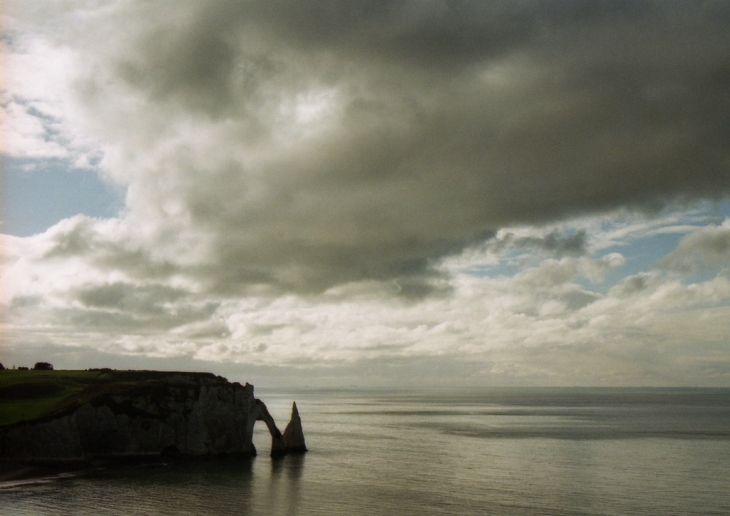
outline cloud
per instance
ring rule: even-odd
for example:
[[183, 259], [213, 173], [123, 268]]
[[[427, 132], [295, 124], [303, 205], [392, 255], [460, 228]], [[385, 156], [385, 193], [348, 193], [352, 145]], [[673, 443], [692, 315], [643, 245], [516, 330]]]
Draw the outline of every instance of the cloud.
[[[335, 285], [364, 280], [401, 281], [406, 295], [430, 294], [436, 262], [484, 240], [506, 225], [546, 222], [624, 207], [653, 209], [672, 199], [718, 198], [729, 193], [727, 73], [727, 6], [709, 2], [699, 9], [672, 2], [587, 4], [566, 1], [474, 3], [470, 2], [298, 3], [211, 0], [204, 2], [109, 4], [105, 9], [71, 8], [64, 16], [85, 16], [80, 27], [52, 35], [86, 65], [71, 67], [72, 97], [86, 109], [83, 127], [104, 142], [103, 171], [128, 187], [126, 223], [151, 225], [150, 232], [184, 238], [196, 252], [176, 255], [188, 263], [185, 272], [210, 291], [236, 295], [265, 288], [275, 292], [319, 293]], [[581, 252], [578, 240], [562, 252]]]
[[[515, 274], [490, 277], [455, 270], [443, 279], [450, 287], [447, 295], [425, 297], [416, 303], [394, 297], [395, 286], [381, 281], [338, 286], [318, 295], [219, 297], [195, 290], [194, 285], [150, 278], [121, 277], [119, 269], [75, 269], [64, 262], [49, 264], [45, 252], [54, 245], [51, 232], [31, 238], [13, 239], [2, 294], [13, 302], [6, 306], [3, 328], [8, 354], [17, 353], [12, 342], [24, 342], [26, 346], [84, 346], [106, 354], [108, 363], [118, 364], [116, 356], [175, 359], [187, 367], [229, 368], [235, 365], [252, 370], [275, 369], [290, 382], [328, 383], [354, 372], [382, 384], [431, 382], [448, 385], [531, 384], [657, 385], [678, 384], [720, 385], [727, 381], [727, 355], [724, 344], [728, 330], [727, 303], [730, 298], [730, 282], [724, 273], [697, 283], [686, 283], [679, 275], [652, 270], [628, 277], [602, 293], [601, 278], [623, 268], [625, 259], [616, 253], [596, 258], [587, 255], [543, 258], [523, 263]], [[496, 255], [497, 260], [509, 260], [510, 251]]]
[[[685, 335], [711, 347], [727, 328], [716, 305], [706, 328], [689, 324], [692, 307], [728, 300], [724, 274], [686, 285], [681, 273], [726, 263], [725, 226], [695, 231], [663, 263], [664, 271], [642, 271], [601, 290], [603, 278], [617, 273], [628, 259], [610, 248], [662, 231], [683, 234], [706, 222], [686, 216], [648, 220], [645, 214], [730, 195], [729, 10], [727, 2], [703, 2], [701, 6], [671, 1], [591, 2], [560, 0], [493, 2], [300, 2], [216, 0], [109, 2], [61, 2], [41, 8], [25, 3], [12, 4], [13, 33], [5, 47], [17, 64], [2, 100], [14, 143], [7, 154], [29, 157], [60, 156], [89, 165], [126, 188], [126, 207], [116, 219], [69, 218], [33, 238], [5, 240], [2, 295], [6, 331], [34, 342], [86, 346], [117, 353], [289, 366], [450, 356], [475, 357], [474, 374], [533, 375], [510, 360], [538, 348], [569, 360], [563, 345], [592, 354], [593, 365], [613, 352], [631, 357], [631, 344], [668, 342], [686, 351], [673, 332], [688, 323]], [[507, 273], [479, 274], [491, 266], [512, 267]], [[622, 224], [600, 218], [609, 213], [627, 215]]]
[[719, 266], [727, 271], [730, 266], [730, 219], [726, 219], [722, 225], [706, 227], [683, 238], [678, 247], [670, 254], [661, 260], [660, 265], [670, 269], [685, 273], [694, 272], [704, 272]]
[[542, 228], [524, 227], [517, 230], [509, 230], [503, 229], [496, 233], [494, 237], [487, 240], [483, 247], [483, 251], [494, 253], [504, 253], [510, 251], [524, 251], [534, 253], [547, 253], [557, 257], [568, 256], [578, 256], [587, 254], [587, 234], [584, 228], [568, 234], [561, 234], [555, 227], [550, 231], [546, 231]]
[[624, 257], [618, 253], [612, 253], [600, 259], [582, 258], [577, 259], [565, 258], [559, 260], [551, 259], [542, 261], [539, 266], [530, 268], [515, 275], [515, 279], [519, 281], [529, 288], [549, 287], [564, 284], [573, 280], [578, 277], [584, 277], [596, 282], [602, 281], [604, 274], [615, 268], [619, 267], [625, 263]]
[[6, 156], [24, 159], [29, 167], [37, 161], [52, 158], [63, 160], [77, 168], [93, 168], [99, 157], [98, 142], [79, 128], [79, 107], [74, 98], [70, 74], [79, 67], [78, 56], [68, 45], [50, 41], [40, 34], [26, 31], [22, 20], [12, 17], [4, 11], [3, 16], [3, 35], [0, 41], [0, 51], [3, 55], [4, 75], [0, 95], [0, 108], [3, 137], [1, 152]]

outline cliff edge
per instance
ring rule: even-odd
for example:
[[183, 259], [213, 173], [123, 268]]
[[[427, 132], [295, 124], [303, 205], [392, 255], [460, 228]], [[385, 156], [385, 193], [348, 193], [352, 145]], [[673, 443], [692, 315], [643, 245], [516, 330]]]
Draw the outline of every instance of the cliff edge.
[[[264, 421], [272, 436], [271, 456], [304, 451], [298, 446], [287, 446], [287, 438], [281, 434], [263, 402], [255, 398], [253, 385], [228, 382], [225, 378], [206, 373], [176, 373], [145, 371], [115, 371], [100, 376], [98, 380], [40, 417], [27, 421], [22, 421], [0, 428], [0, 458], [8, 460], [63, 460], [154, 455], [161, 454], [200, 456], [226, 454], [253, 456], [257, 453], [252, 441], [255, 421]], [[297, 412], [297, 420], [301, 434], [301, 423]]]

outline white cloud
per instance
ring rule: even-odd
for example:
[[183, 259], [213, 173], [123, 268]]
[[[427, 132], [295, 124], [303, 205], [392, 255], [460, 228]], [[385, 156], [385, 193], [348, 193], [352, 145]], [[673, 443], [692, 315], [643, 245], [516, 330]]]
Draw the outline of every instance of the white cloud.
[[[250, 297], [222, 299], [174, 282], [173, 275], [152, 282], [106, 270], [104, 256], [108, 249], [93, 247], [88, 252], [97, 259], [78, 260], [78, 254], [49, 255], [49, 250], [57, 248], [57, 233], [51, 231], [31, 239], [12, 239], [3, 287], [8, 316], [4, 325], [10, 336], [41, 334], [59, 345], [88, 345], [110, 354], [153, 357], [183, 357], [212, 363], [305, 368], [328, 367], [336, 369], [363, 362], [400, 363], [404, 360], [464, 360], [489, 372], [469, 382], [509, 381], [587, 382], [588, 371], [601, 375], [601, 382], [638, 381], [660, 354], [668, 367], [683, 371], [673, 381], [689, 380], [698, 371], [684, 362], [698, 350], [704, 367], [722, 367], [723, 358], [701, 350], [721, 344], [730, 328], [724, 307], [730, 299], [730, 281], [722, 274], [701, 283], [684, 283], [681, 277], [652, 271], [629, 277], [603, 295], [582, 285], [582, 279], [600, 285], [602, 276], [625, 263], [621, 254], [611, 254], [598, 259], [587, 256], [552, 258], [548, 256], [511, 276], [487, 277], [458, 272], [450, 277], [450, 293], [413, 302], [394, 298], [387, 284], [375, 284], [343, 296], [341, 286], [317, 296]], [[548, 359], [539, 367], [532, 358], [552, 351], [559, 360]], [[726, 381], [722, 372], [707, 381]], [[671, 380], [652, 376], [651, 383]], [[66, 221], [67, 228], [84, 220]]]
[[730, 267], [730, 219], [726, 219], [722, 225], [706, 227], [683, 238], [678, 247], [669, 255], [662, 260], [661, 264], [665, 267], [683, 272], [704, 271], [719, 267], [727, 271]]
[[4, 63], [4, 76], [0, 95], [1, 119], [3, 138], [2, 153], [9, 156], [34, 160], [52, 158], [65, 160], [74, 167], [92, 168], [100, 156], [100, 142], [92, 137], [83, 127], [80, 107], [73, 85], [78, 70], [83, 66], [80, 61], [82, 57], [68, 45], [57, 44], [18, 19], [5, 15], [3, 19], [4, 35], [0, 48]]

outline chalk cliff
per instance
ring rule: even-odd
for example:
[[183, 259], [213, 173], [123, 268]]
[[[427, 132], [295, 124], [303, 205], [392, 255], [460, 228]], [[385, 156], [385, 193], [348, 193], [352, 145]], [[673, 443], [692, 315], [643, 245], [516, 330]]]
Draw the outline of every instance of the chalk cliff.
[[115, 373], [113, 380], [88, 387], [64, 406], [32, 422], [22, 422], [0, 430], [0, 457], [7, 459], [30, 459], [59, 460], [160, 454], [213, 455], [224, 454], [257, 455], [252, 440], [254, 424], [258, 420], [265, 422], [272, 436], [271, 456], [306, 450], [297, 445], [290, 449], [263, 402], [255, 398], [253, 385], [234, 383], [208, 373], [168, 373], [132, 371]]

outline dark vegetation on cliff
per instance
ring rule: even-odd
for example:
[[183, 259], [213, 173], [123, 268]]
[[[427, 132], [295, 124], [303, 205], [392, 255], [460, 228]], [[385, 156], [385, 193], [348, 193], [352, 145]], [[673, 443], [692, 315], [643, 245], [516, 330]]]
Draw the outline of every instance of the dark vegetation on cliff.
[[[117, 371], [105, 368], [85, 370], [0, 370], [0, 428], [24, 422], [33, 422], [55, 417], [84, 403], [88, 402], [94, 405], [108, 404], [118, 411], [127, 411], [131, 415], [135, 408], [115, 405], [111, 395], [124, 394], [130, 397], [143, 392], [165, 397], [168, 391], [160, 387], [159, 380], [180, 375], [215, 380], [216, 376], [211, 373], [190, 373], [151, 371]], [[225, 378], [217, 377], [224, 383]]]
[[24, 420], [33, 420], [61, 406], [63, 402], [73, 397], [97, 381], [102, 374], [98, 371], [67, 371], [19, 370], [7, 369], [0, 372], [0, 428]]

